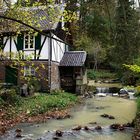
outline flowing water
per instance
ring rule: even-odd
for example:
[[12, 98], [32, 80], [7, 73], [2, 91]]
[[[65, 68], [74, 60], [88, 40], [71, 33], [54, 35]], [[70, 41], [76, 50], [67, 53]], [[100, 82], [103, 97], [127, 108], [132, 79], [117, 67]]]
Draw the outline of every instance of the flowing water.
[[[23, 129], [23, 133], [24, 137], [20, 139], [25, 140], [29, 139], [36, 140], [52, 140], [54, 135], [55, 130], [60, 130], [65, 131], [64, 136], [59, 139], [64, 140], [116, 140], [131, 140], [133, 129], [130, 129], [130, 128], [125, 131], [114, 131], [109, 128], [109, 125], [115, 123], [119, 123], [121, 124], [130, 122], [134, 119], [136, 112], [136, 104], [134, 100], [130, 100], [116, 97], [108, 96], [106, 97], [96, 97], [88, 99], [86, 99], [85, 104], [77, 106], [71, 110], [71, 112], [72, 118], [61, 120], [50, 120], [46, 123], [36, 124], [22, 124], [13, 129], [5, 136], [0, 139], [5, 140], [15, 140], [15, 130], [17, 127]], [[78, 131], [72, 131], [71, 129], [77, 125], [86, 126], [93, 128], [97, 125], [99, 125], [103, 127], [102, 131], [93, 130], [89, 131], [82, 130]], [[99, 115], [101, 115], [105, 113], [111, 115], [115, 117], [114, 121], [107, 118], [103, 118]], [[97, 121], [97, 124], [93, 123]]]

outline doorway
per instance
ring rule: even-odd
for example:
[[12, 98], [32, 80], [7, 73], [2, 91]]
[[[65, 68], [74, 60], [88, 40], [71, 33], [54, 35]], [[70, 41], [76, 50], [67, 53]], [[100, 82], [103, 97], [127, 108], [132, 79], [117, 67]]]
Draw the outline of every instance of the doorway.
[[9, 66], [6, 66], [5, 69], [5, 83], [12, 83], [13, 85], [17, 85], [17, 82], [18, 72], [17, 68], [13, 68]]

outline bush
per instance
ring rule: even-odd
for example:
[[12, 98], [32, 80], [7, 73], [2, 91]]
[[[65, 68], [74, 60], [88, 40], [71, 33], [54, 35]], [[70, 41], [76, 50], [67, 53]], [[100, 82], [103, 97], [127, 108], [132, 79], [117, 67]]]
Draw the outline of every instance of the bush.
[[66, 93], [62, 93], [58, 92], [60, 93], [50, 94], [52, 95], [47, 94], [46, 96], [46, 94], [42, 94], [37, 96], [29, 97], [24, 99], [24, 103], [21, 108], [26, 111], [28, 110], [28, 114], [32, 116], [39, 114], [45, 113], [45, 112], [56, 109], [56, 108], [58, 109], [62, 109], [68, 107], [68, 106], [73, 104], [76, 103], [77, 99], [78, 98], [74, 95], [69, 93], [64, 92]]
[[123, 85], [136, 85], [136, 83], [137, 77], [131, 72], [128, 71], [124, 73], [121, 79]]
[[4, 89], [6, 88], [0, 90], [0, 98], [4, 101], [10, 104], [20, 104], [21, 100], [20, 101], [21, 98], [18, 94], [17, 96], [15, 89]]
[[28, 86], [30, 90], [34, 90], [34, 92], [37, 92], [41, 90], [41, 85], [39, 81], [34, 77], [31, 77], [29, 81], [28, 82]]
[[90, 92], [96, 93], [96, 87], [94, 86], [87, 86], [87, 91], [92, 91]]
[[137, 107], [139, 113], [140, 111], [140, 98], [138, 98], [137, 101]]
[[92, 80], [103, 79], [111, 78], [111, 79], [115, 77], [115, 74], [110, 72], [101, 70], [100, 71], [90, 70], [92, 69], [88, 70], [87, 74], [88, 78]]
[[4, 101], [0, 96], [0, 104], [1, 106], [4, 102]]
[[136, 87], [136, 91], [135, 95], [136, 97], [140, 96], [140, 86], [138, 86]]

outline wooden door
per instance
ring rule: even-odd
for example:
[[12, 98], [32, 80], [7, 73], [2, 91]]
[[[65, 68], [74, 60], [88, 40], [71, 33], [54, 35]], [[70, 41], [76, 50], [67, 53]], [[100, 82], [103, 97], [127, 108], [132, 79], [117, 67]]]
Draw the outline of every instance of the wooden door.
[[11, 84], [17, 85], [17, 84], [18, 70], [15, 68], [9, 67], [11, 66], [6, 66], [5, 71], [5, 83], [13, 83]]

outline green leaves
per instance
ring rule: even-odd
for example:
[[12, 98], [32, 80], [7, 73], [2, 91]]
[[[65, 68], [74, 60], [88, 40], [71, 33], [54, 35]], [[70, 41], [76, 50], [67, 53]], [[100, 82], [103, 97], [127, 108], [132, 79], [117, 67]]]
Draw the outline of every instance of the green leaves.
[[68, 107], [68, 106], [73, 104], [77, 101], [77, 97], [76, 96], [69, 93], [64, 92], [64, 93], [53, 94], [49, 95], [40, 95], [32, 97], [27, 98], [29, 99], [24, 100], [24, 101], [21, 108], [27, 112], [28, 112], [28, 115], [33, 116], [35, 115], [44, 113], [48, 111], [54, 110], [55, 108], [62, 109]]

